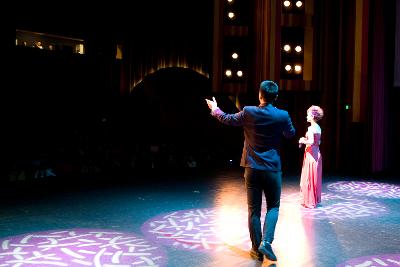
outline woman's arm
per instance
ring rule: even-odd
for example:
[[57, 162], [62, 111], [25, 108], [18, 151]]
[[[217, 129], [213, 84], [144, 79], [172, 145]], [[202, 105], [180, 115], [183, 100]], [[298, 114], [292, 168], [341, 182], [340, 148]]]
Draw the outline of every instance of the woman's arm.
[[310, 126], [308, 129], [307, 134], [306, 132], [306, 137], [302, 137], [299, 139], [299, 143], [303, 144], [310, 145], [314, 143], [314, 132], [312, 127]]

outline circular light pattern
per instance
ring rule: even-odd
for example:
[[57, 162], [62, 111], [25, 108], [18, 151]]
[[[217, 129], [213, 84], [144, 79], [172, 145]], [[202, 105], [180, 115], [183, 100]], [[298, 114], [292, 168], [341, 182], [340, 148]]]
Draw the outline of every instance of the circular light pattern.
[[230, 3], [232, 3], [234, 1], [232, 0], [226, 0]]
[[157, 216], [152, 218], [143, 224], [142, 231], [147, 238], [163, 244], [186, 250], [217, 251], [229, 251], [229, 247], [235, 246], [247, 249], [251, 248], [247, 225], [247, 211], [231, 208], [218, 208], [214, 209], [196, 209], [175, 211], [170, 213]]
[[295, 64], [294, 69], [296, 73], [300, 73], [302, 70], [302, 69], [301, 65], [296, 65]]
[[159, 247], [147, 241], [132, 234], [109, 230], [97, 229], [68, 229], [70, 230], [48, 231], [31, 233], [0, 239], [0, 262], [2, 267], [13, 266], [91, 266], [122, 266], [126, 267], [131, 266], [166, 266], [166, 252]]
[[285, 50], [283, 51], [289, 52], [291, 49], [290, 45], [286, 44], [287, 45], [284, 45], [283, 49]]
[[227, 70], [226, 69], [225, 74], [227, 77], [231, 77], [232, 75], [232, 71], [231, 70]]
[[285, 70], [289, 72], [289, 71], [293, 70], [292, 69], [291, 65], [286, 65], [285, 68]]
[[400, 254], [387, 254], [383, 255], [374, 255], [361, 257], [352, 259], [338, 265], [335, 266], [337, 267], [341, 267], [372, 266], [381, 266], [392, 267], [396, 267], [400, 266]]
[[233, 59], [237, 59], [238, 58], [238, 54], [236, 53], [234, 53], [231, 55]]
[[296, 6], [299, 8], [303, 6], [303, 2], [301, 1], [296, 1]]
[[[322, 197], [321, 205], [317, 206], [317, 208], [311, 209], [301, 207], [302, 217], [317, 219], [336, 219], [340, 220], [351, 219], [356, 219], [362, 217], [374, 216], [387, 213], [388, 211], [386, 207], [381, 205], [378, 203], [363, 199], [358, 199], [352, 196], [346, 196], [330, 193], [322, 193], [321, 199]], [[281, 200], [283, 204], [300, 205], [301, 199], [300, 192], [282, 196]], [[284, 212], [284, 208], [280, 209]]]
[[301, 45], [300, 47], [299, 45], [295, 47], [295, 51], [298, 53], [300, 53], [302, 50]]
[[331, 191], [350, 194], [354, 195], [372, 197], [377, 198], [381, 198], [400, 199], [400, 186], [392, 184], [375, 182], [350, 181], [341, 181], [333, 183], [327, 185], [327, 189]]
[[286, 1], [283, 2], [283, 4], [285, 7], [289, 7], [291, 4], [291, 2], [286, 0]]
[[[220, 207], [216, 208], [181, 210], [159, 215], [150, 219], [143, 224], [142, 231], [145, 236], [149, 240], [184, 250], [229, 251], [232, 246], [245, 249], [249, 249], [251, 245], [249, 238], [247, 224], [247, 210], [233, 207]], [[326, 219], [331, 220], [344, 220], [361, 218], [386, 214], [388, 209], [376, 202], [364, 199], [359, 199], [353, 196], [340, 195], [331, 193], [323, 193], [321, 205], [314, 209], [303, 208], [300, 204], [301, 197], [299, 193], [293, 193], [288, 195], [282, 195], [280, 212], [282, 213], [283, 219], [287, 216], [291, 216], [294, 210], [303, 218], [322, 220]], [[265, 204], [262, 205], [264, 210]], [[263, 215], [261, 219], [263, 222]]]
[[228, 15], [228, 16], [230, 19], [234, 19], [235, 15], [233, 12], [229, 12]]
[[243, 76], [243, 72], [239, 70], [238, 72], [237, 70], [237, 75], [238, 77], [242, 77]]

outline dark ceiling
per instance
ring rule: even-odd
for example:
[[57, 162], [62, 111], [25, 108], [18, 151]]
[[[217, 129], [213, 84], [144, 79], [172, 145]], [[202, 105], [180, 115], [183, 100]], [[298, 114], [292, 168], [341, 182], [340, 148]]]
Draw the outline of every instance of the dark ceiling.
[[101, 34], [107, 36], [118, 38], [122, 38], [140, 35], [156, 36], [158, 35], [163, 36], [166, 34], [188, 35], [203, 34], [211, 31], [213, 19], [213, 0], [200, 0], [180, 1], [176, 0], [164, 1], [148, 0], [150, 1], [140, 1], [119, 0], [115, 1], [107, 1], [100, 3], [91, 0], [90, 3], [58, 1], [48, 2], [36, 2], [21, 5], [17, 10], [16, 15], [16, 28], [19, 29], [58, 34], [72, 35], [83, 38], [89, 35]]

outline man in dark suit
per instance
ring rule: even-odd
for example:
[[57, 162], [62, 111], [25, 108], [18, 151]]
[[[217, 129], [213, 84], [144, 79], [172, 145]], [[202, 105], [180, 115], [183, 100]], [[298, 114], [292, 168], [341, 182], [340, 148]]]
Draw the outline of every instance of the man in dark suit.
[[[270, 260], [275, 261], [277, 260], [271, 246], [274, 239], [275, 227], [278, 219], [282, 181], [281, 163], [280, 156], [280, 145], [281, 137], [292, 138], [295, 134], [295, 130], [288, 112], [274, 107], [273, 104], [278, 95], [278, 87], [275, 82], [269, 80], [261, 82], [259, 92], [260, 106], [247, 106], [241, 111], [235, 114], [226, 114], [219, 108], [215, 99], [211, 100], [205, 99], [211, 111], [211, 115], [224, 124], [243, 127], [245, 136], [243, 151], [240, 165], [245, 168], [244, 177], [247, 190], [248, 216], [248, 224], [252, 248], [249, 255], [262, 261], [264, 255]], [[260, 221], [263, 191], [265, 196], [267, 205], [267, 210], [262, 233], [261, 229], [261, 221]]]

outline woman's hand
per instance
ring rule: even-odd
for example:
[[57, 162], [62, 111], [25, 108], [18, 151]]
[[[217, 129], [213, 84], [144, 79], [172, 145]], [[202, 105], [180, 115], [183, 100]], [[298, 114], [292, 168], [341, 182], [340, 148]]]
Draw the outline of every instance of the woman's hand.
[[305, 144], [307, 139], [305, 137], [301, 137], [299, 140], [299, 144]]

